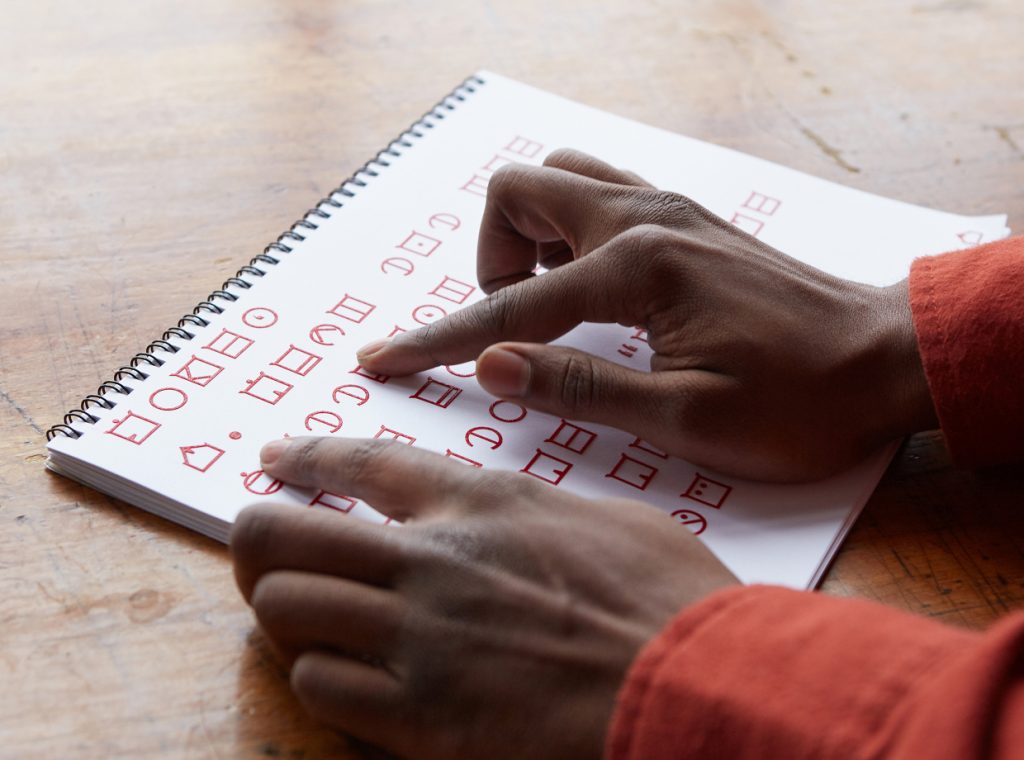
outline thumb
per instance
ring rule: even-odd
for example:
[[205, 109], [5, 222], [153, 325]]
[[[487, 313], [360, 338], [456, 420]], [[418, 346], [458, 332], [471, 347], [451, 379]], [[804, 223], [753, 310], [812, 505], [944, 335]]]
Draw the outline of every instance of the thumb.
[[673, 395], [668, 386], [667, 373], [653, 373], [634, 370], [579, 350], [543, 344], [505, 342], [488, 347], [477, 360], [477, 379], [486, 391], [503, 398], [518, 400], [530, 408], [569, 419], [592, 421], [639, 433], [654, 424], [664, 425], [671, 409]]

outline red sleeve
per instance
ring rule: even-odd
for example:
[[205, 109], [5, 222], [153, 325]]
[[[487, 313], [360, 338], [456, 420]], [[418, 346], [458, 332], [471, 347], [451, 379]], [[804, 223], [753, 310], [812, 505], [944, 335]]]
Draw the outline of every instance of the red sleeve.
[[[955, 759], [1024, 757], [1024, 614], [1012, 615], [985, 634], [959, 630], [870, 603], [769, 587], [738, 587], [718, 593], [679, 614], [636, 658], [619, 695], [606, 743], [606, 757], [635, 760], [685, 757], [702, 758], [944, 758]], [[1024, 268], [1024, 238], [1016, 238], [973, 249], [914, 261], [910, 278], [911, 308], [929, 386], [950, 451], [959, 464], [990, 464], [1024, 457]]]
[[1024, 615], [1013, 615], [984, 635], [957, 629], [870, 603], [771, 587], [737, 587], [717, 593], [681, 614], [638, 655], [621, 690], [606, 743], [606, 759], [648, 760], [675, 758], [788, 758], [920, 758], [960, 760], [1021, 757], [1024, 752]]
[[915, 260], [912, 266], [909, 281], [911, 308], [928, 383], [947, 445], [956, 463], [963, 466], [976, 466], [1024, 459], [1024, 396], [1021, 385], [1024, 374], [1024, 237], [1016, 237], [968, 250]]

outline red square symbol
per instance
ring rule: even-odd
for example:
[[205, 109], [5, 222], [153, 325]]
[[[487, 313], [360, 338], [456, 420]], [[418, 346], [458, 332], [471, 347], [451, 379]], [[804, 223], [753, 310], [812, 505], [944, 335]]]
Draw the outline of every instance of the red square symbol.
[[486, 198], [489, 178], [474, 174], [472, 178], [463, 185], [460, 189]]
[[535, 158], [544, 146], [540, 143], [521, 136], [516, 136], [504, 149], [505, 151], [522, 156], [526, 158]]
[[751, 235], [756, 237], [764, 226], [764, 222], [760, 220], [738, 212], [733, 215], [730, 221], [734, 225]]
[[155, 432], [161, 427], [159, 423], [130, 411], [121, 420], [113, 419], [114, 424], [106, 433], [122, 439], [137, 445], [141, 445]]
[[261, 371], [256, 380], [247, 380], [247, 386], [238, 393], [253, 397], [270, 405], [274, 405], [294, 387], [292, 384], [269, 375]]
[[565, 476], [572, 468], [572, 464], [559, 458], [546, 453], [540, 449], [536, 449], [536, 453], [520, 472], [526, 473], [551, 484], [558, 485]]
[[669, 457], [666, 453], [659, 450], [637, 436], [628, 446], [653, 455], [659, 458], [666, 459]]
[[409, 396], [410, 397], [445, 409], [449, 407], [453, 402], [462, 392], [460, 388], [438, 381], [428, 377], [427, 381], [419, 389]]
[[654, 477], [658, 472], [657, 468], [633, 458], [623, 453], [614, 467], [605, 476], [619, 481], [640, 490], [645, 490]]
[[236, 359], [250, 347], [254, 342], [253, 340], [241, 335], [226, 329], [222, 329], [219, 335], [212, 339], [204, 348], [232, 359]]
[[354, 369], [350, 371], [350, 374], [355, 374], [382, 384], [387, 383], [391, 376], [372, 373], [364, 369], [361, 365], [357, 365]]
[[774, 214], [781, 204], [780, 200], [752, 190], [750, 195], [742, 205], [742, 207], [750, 209], [765, 215], [770, 216]]
[[405, 434], [393, 429], [388, 428], [382, 425], [379, 430], [374, 436], [375, 439], [391, 439], [411, 446], [416, 441], [415, 437]]
[[476, 290], [476, 287], [446, 275], [443, 279], [433, 290], [429, 291], [429, 295], [435, 295], [441, 298], [457, 304], [463, 304], [472, 293]]
[[596, 438], [598, 434], [562, 419], [559, 425], [546, 441], [578, 454], [583, 454]]
[[355, 323], [361, 323], [376, 307], [375, 305], [357, 298], [348, 294], [346, 294], [334, 307], [326, 312]]
[[202, 387], [207, 386], [225, 368], [221, 366], [200, 358], [193, 355], [189, 361], [181, 368], [171, 375]]
[[450, 449], [446, 449], [445, 456], [452, 459], [474, 467], [482, 467], [481, 463], [477, 461], [456, 453]]
[[423, 257], [430, 257], [440, 244], [441, 241], [432, 237], [413, 231], [403, 242], [395, 247]]
[[286, 352], [270, 364], [276, 366], [298, 375], [305, 376], [320, 363], [322, 357], [297, 347], [291, 344]]
[[697, 473], [687, 490], [679, 495], [683, 498], [687, 498], [714, 508], [720, 509], [731, 492], [732, 487]]
[[344, 513], [349, 513], [359, 501], [348, 496], [322, 490], [309, 502], [309, 506], [318, 506]]

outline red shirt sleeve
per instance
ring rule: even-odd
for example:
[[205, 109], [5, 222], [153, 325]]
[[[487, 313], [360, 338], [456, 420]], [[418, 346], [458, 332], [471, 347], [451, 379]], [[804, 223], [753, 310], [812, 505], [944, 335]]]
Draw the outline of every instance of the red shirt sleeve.
[[[632, 760], [670, 758], [924, 758], [1024, 758], [1024, 614], [1013, 614], [985, 634], [956, 629], [870, 603], [769, 587], [738, 587], [719, 592], [680, 613], [637, 657], [620, 692], [606, 742], [606, 757]], [[914, 261], [910, 278], [911, 307], [925, 370], [942, 429], [954, 459], [964, 465], [990, 464], [1024, 458], [1024, 240], [1016, 238], [968, 250]]]
[[606, 742], [606, 759], [728, 758], [735, 760], [774, 758], [889, 758], [928, 759], [1017, 758], [1024, 756], [1024, 615], [1011, 616], [985, 635], [957, 629], [871, 603], [756, 585], [723, 590], [683, 612], [638, 655], [621, 690]]
[[912, 265], [909, 281], [911, 308], [928, 383], [947, 445], [955, 462], [965, 467], [992, 464], [1024, 459], [1024, 391], [1021, 386], [1024, 375], [1024, 237], [1016, 237], [963, 251], [918, 259]]

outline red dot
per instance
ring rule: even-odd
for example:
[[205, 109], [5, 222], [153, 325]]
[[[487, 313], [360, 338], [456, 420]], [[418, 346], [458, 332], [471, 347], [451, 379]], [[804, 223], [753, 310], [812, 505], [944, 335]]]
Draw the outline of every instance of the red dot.
[[241, 438], [242, 437], [241, 433], [237, 431], [234, 431], [229, 434], [229, 438], [233, 440], [237, 440]]

